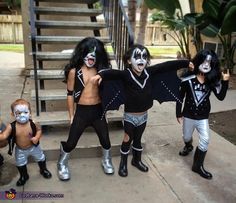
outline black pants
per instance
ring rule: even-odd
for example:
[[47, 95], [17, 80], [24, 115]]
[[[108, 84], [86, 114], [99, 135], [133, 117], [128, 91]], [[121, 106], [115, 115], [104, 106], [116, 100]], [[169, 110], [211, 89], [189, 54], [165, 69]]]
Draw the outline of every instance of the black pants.
[[135, 126], [131, 123], [126, 121], [124, 121], [124, 129], [125, 133], [129, 136], [129, 140], [128, 142], [124, 142], [124, 140], [121, 146], [121, 148], [122, 152], [128, 152], [130, 148], [131, 143], [133, 142], [133, 147], [140, 149], [142, 149], [141, 140], [143, 133], [146, 127], [146, 122], [139, 126]]
[[109, 136], [108, 130], [108, 126], [105, 117], [101, 115], [103, 112], [101, 104], [93, 105], [81, 105], [77, 104], [76, 111], [74, 117], [73, 122], [70, 128], [69, 136], [66, 143], [63, 144], [63, 148], [66, 153], [71, 152], [76, 146], [80, 137], [86, 128], [89, 126], [93, 127], [95, 131], [98, 136], [100, 143], [104, 149], [110, 149], [111, 146]]

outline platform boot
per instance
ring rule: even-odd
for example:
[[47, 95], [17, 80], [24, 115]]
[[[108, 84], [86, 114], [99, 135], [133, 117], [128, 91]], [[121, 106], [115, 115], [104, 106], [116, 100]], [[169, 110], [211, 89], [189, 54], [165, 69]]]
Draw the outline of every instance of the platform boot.
[[44, 178], [48, 179], [52, 177], [52, 175], [48, 169], [47, 170], [46, 163], [46, 159], [43, 161], [39, 161], [38, 164], [40, 169], [40, 173]]
[[104, 173], [109, 174], [113, 174], [114, 172], [114, 168], [112, 162], [111, 154], [110, 149], [107, 150], [103, 148], [102, 150], [103, 154], [102, 165], [104, 172]]
[[129, 151], [124, 153], [125, 152], [120, 151], [121, 153], [121, 158], [119, 168], [118, 174], [122, 177], [124, 177], [128, 176], [127, 160], [128, 158]]
[[63, 146], [61, 142], [60, 149], [60, 155], [57, 165], [57, 170], [58, 178], [63, 181], [71, 179], [70, 178], [70, 173], [68, 165], [68, 162], [70, 153], [67, 153], [63, 150]]
[[141, 161], [142, 149], [143, 151], [142, 147], [141, 149], [136, 148], [132, 146], [132, 150], [133, 156], [131, 163], [131, 164], [137, 168], [141, 171], [144, 172], [148, 172], [148, 167]]
[[29, 176], [27, 170], [27, 166], [25, 165], [21, 166], [17, 166], [17, 168], [20, 174], [20, 178], [18, 180], [16, 184], [16, 186], [23, 186], [29, 178]]
[[179, 155], [182, 156], [186, 156], [193, 150], [192, 139], [188, 142], [185, 142], [185, 144], [184, 148], [180, 151], [179, 150]]
[[204, 161], [207, 151], [204, 152], [202, 151], [197, 147], [194, 155], [194, 159], [192, 169], [192, 171], [197, 173], [204, 178], [208, 179], [212, 179], [212, 174], [204, 169], [203, 165]]

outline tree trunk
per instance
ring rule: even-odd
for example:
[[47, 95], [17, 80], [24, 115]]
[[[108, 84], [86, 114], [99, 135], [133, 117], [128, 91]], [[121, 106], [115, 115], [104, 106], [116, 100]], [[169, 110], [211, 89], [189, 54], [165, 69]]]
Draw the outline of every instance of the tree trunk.
[[137, 4], [136, 0], [129, 0], [128, 3], [128, 13], [129, 21], [131, 25], [131, 29], [133, 30], [134, 36], [135, 34], [136, 18], [136, 10]]
[[140, 16], [139, 27], [139, 31], [137, 41], [137, 43], [144, 45], [145, 39], [145, 35], [147, 22], [148, 12], [148, 8], [145, 3], [146, 2], [142, 1], [141, 8]]

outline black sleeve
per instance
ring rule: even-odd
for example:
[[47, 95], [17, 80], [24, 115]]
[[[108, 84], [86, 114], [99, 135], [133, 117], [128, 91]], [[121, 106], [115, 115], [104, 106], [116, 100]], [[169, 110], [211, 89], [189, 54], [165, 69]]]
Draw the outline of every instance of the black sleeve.
[[218, 99], [221, 101], [224, 100], [225, 97], [228, 89], [228, 85], [229, 81], [223, 81], [222, 79], [221, 84], [221, 86], [217, 87], [216, 87], [212, 90], [217, 98]]
[[176, 117], [179, 118], [177, 117], [182, 117], [182, 110], [183, 102], [186, 92], [186, 88], [187, 82], [185, 81], [186, 82], [182, 82], [179, 89], [180, 93], [179, 94], [179, 100], [181, 101], [177, 102], [176, 103]]
[[154, 66], [149, 66], [147, 69], [150, 74], [163, 73], [165, 72], [177, 70], [183, 68], [188, 68], [189, 64], [189, 60], [172, 60], [174, 61], [169, 61], [153, 65]]
[[102, 78], [104, 81], [113, 80], [122, 80], [124, 78], [125, 74], [125, 72], [120, 70], [108, 69], [110, 70], [103, 70], [98, 72], [98, 73]]

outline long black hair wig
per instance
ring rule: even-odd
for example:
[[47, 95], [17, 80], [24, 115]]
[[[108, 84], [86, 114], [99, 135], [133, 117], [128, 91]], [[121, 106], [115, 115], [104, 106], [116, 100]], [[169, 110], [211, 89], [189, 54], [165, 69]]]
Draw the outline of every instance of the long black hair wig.
[[85, 38], [77, 44], [74, 50], [71, 58], [68, 64], [64, 67], [65, 81], [63, 82], [66, 82], [68, 77], [69, 71], [74, 68], [79, 69], [84, 65], [84, 59], [90, 51], [95, 49], [93, 48], [96, 47], [96, 52], [95, 50], [96, 58], [96, 62], [94, 67], [98, 70], [96, 71], [102, 70], [100, 69], [110, 68], [111, 65], [110, 64], [109, 58], [104, 46], [103, 42], [93, 37], [87, 37]]
[[221, 77], [220, 63], [217, 55], [214, 51], [204, 49], [206, 50], [203, 50], [199, 51], [196, 55], [192, 60], [193, 63], [195, 68], [194, 69], [194, 74], [196, 74], [196, 75], [200, 73], [199, 67], [206, 59], [207, 55], [211, 55], [212, 59], [210, 64], [211, 68], [210, 72], [204, 74], [205, 76], [205, 82], [212, 88], [216, 86], [219, 81]]
[[134, 50], [137, 48], [141, 50], [144, 50], [145, 49], [147, 53], [147, 60], [148, 64], [147, 62], [148, 66], [150, 64], [150, 60], [151, 56], [149, 50], [144, 46], [139, 44], [135, 44], [131, 46], [124, 55], [123, 57], [124, 67], [126, 68], [130, 68], [130, 69], [132, 68], [132, 64], [129, 63], [129, 61], [130, 61]]

